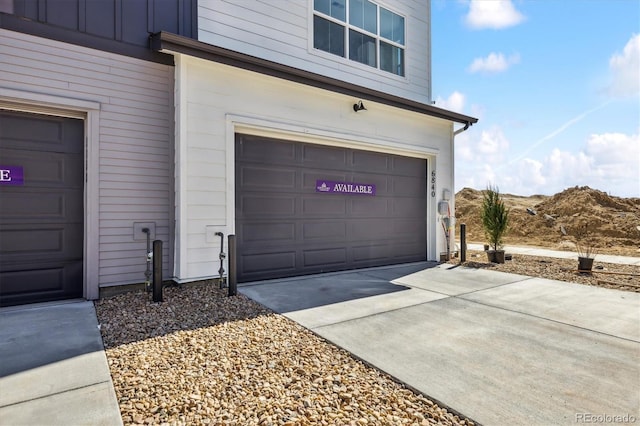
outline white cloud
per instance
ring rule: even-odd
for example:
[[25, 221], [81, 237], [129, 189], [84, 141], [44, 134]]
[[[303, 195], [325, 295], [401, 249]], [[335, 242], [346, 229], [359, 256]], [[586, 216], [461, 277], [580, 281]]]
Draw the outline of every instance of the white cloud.
[[620, 133], [605, 133], [607, 134], [592, 135], [587, 142], [585, 151], [587, 155], [593, 159], [593, 163], [595, 170], [599, 176], [612, 180], [630, 181], [635, 182], [638, 190], [638, 196], [640, 196], [640, 158], [640, 135], [627, 135]]
[[475, 158], [474, 150], [472, 145], [470, 136], [469, 132], [464, 132], [455, 137], [455, 153], [456, 159], [464, 161], [471, 161]]
[[484, 189], [490, 185], [492, 186], [496, 184], [496, 174], [493, 168], [489, 164], [484, 164], [479, 174], [479, 180], [483, 183], [480, 189]]
[[465, 101], [465, 97], [461, 92], [455, 91], [446, 99], [439, 97], [437, 98], [435, 103], [438, 107], [449, 110], [457, 112], [462, 113], [464, 107]]
[[585, 178], [593, 177], [593, 159], [583, 152], [574, 153], [554, 148], [549, 156], [545, 157], [545, 164], [544, 171], [551, 186], [556, 188], [561, 187], [566, 187], [578, 185], [587, 185]]
[[506, 71], [510, 66], [519, 63], [520, 59], [521, 58], [517, 53], [506, 58], [503, 53], [496, 53], [492, 52], [485, 58], [476, 58], [469, 67], [468, 71], [472, 73], [480, 72], [491, 73], [497, 73]]
[[632, 36], [625, 46], [622, 53], [616, 53], [610, 58], [609, 65], [613, 80], [609, 90], [610, 95], [616, 97], [636, 96], [640, 94], [640, 34]]
[[498, 171], [509, 149], [509, 142], [499, 126], [495, 126], [487, 130], [482, 130], [479, 141], [472, 132], [466, 132], [459, 135], [455, 138], [456, 190], [465, 187], [484, 189], [487, 185], [495, 183], [502, 185], [504, 180], [499, 179]]
[[555, 148], [544, 161], [545, 165], [543, 171], [553, 187], [558, 190], [577, 185], [587, 185], [609, 193], [627, 196], [640, 196], [640, 136], [617, 133], [607, 133], [591, 135], [583, 149], [578, 152], [568, 152]]
[[496, 163], [501, 162], [504, 157], [504, 155], [509, 148], [509, 142], [503, 133], [501, 128], [498, 126], [494, 126], [489, 129], [482, 131], [480, 141], [476, 148], [479, 155], [485, 161], [492, 163]]
[[490, 185], [493, 185], [496, 181], [496, 175], [492, 167], [487, 164], [472, 169], [468, 168], [461, 170], [457, 169], [455, 181], [456, 188], [456, 192], [465, 187], [467, 187], [481, 190], [486, 188]]
[[597, 158], [599, 163], [604, 164], [624, 163], [630, 158], [634, 158], [640, 162], [640, 139], [639, 135], [634, 135], [630, 136], [622, 133], [607, 133], [603, 134], [592, 134], [587, 142], [586, 151], [592, 156]]
[[538, 187], [546, 184], [547, 180], [543, 172], [544, 164], [536, 160], [527, 158], [522, 160], [517, 170], [519, 180], [527, 185], [527, 186], [531, 184]]
[[494, 29], [500, 29], [514, 26], [524, 21], [525, 16], [518, 12], [510, 0], [471, 0], [470, 3], [469, 13], [466, 15], [465, 20], [468, 26], [474, 29], [483, 29], [487, 28]]
[[550, 195], [561, 191], [569, 187], [586, 185], [615, 195], [627, 197], [640, 197], [640, 134], [630, 135], [619, 133], [592, 134], [585, 142], [581, 149], [573, 152], [554, 147], [543, 159], [520, 158], [505, 165], [494, 160], [498, 157], [489, 154], [497, 152], [506, 152], [505, 148], [500, 149], [500, 130], [495, 128], [493, 133], [483, 132], [480, 143], [475, 146], [472, 141], [464, 141], [463, 148], [456, 146], [456, 191], [465, 186], [482, 189], [490, 182], [498, 185], [502, 192], [521, 195], [544, 194]]

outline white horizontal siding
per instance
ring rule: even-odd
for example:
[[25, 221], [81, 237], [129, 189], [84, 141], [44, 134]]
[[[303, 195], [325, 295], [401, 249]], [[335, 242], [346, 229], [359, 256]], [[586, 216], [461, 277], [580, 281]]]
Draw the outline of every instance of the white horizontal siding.
[[[357, 99], [327, 91], [183, 55], [176, 57], [178, 78], [176, 85], [178, 113], [176, 149], [180, 158], [176, 172], [177, 186], [181, 188], [180, 199], [177, 205], [176, 232], [180, 236], [176, 252], [177, 279], [185, 281], [217, 276], [218, 265], [215, 261], [219, 247], [219, 240], [207, 241], [206, 228], [212, 226], [226, 235], [235, 232], [234, 191], [234, 132], [228, 122], [238, 116], [242, 127], [242, 117], [247, 117], [246, 126], [254, 126], [250, 121], [254, 119], [264, 123], [257, 127], [275, 137], [287, 137], [287, 132], [295, 132], [290, 138], [328, 144], [322, 137], [332, 138], [331, 143], [340, 143], [354, 148], [376, 150], [423, 157], [433, 156], [442, 167], [438, 171], [438, 187], [452, 188], [451, 122], [375, 103], [366, 103], [368, 111], [356, 114], [351, 107]], [[436, 232], [434, 202], [430, 200], [431, 210], [429, 234], [431, 248], [430, 259], [436, 258], [436, 247], [444, 244], [440, 233]]]
[[98, 140], [88, 140], [89, 144], [99, 145], [98, 156], [98, 170], [87, 170], [91, 176], [98, 175], [98, 229], [87, 231], [99, 233], [98, 273], [100, 286], [143, 282], [146, 265], [146, 242], [133, 239], [133, 222], [156, 222], [156, 238], [164, 241], [164, 276], [170, 278], [173, 272], [173, 168], [173, 67], [4, 30], [0, 30], [0, 87], [17, 90], [100, 102]]
[[430, 0], [385, 0], [378, 3], [404, 16], [406, 29], [405, 46], [405, 77], [401, 78], [353, 61], [313, 49], [312, 30], [312, 0], [284, 1], [268, 1], [258, 0], [246, 1], [218, 0], [214, 1], [200, 1], [198, 5], [198, 37], [200, 41], [269, 60], [410, 99], [427, 103], [431, 101], [430, 60]]

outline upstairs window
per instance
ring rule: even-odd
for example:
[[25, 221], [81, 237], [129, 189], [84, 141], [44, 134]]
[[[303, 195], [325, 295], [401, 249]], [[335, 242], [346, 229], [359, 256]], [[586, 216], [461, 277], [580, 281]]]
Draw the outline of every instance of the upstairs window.
[[314, 48], [404, 77], [405, 21], [403, 17], [368, 0], [314, 0], [313, 32], [314, 40]]

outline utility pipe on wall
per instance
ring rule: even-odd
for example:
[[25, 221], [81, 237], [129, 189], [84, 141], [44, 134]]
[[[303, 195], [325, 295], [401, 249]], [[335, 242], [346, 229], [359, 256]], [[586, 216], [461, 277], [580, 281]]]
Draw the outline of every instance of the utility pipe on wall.
[[151, 234], [150, 229], [145, 227], [141, 231], [146, 234], [146, 260], [145, 281], [145, 290], [149, 293], [151, 290], [151, 278], [152, 274], [151, 267], [152, 258], [151, 243]]
[[219, 254], [220, 266], [218, 271], [219, 275], [219, 287], [220, 289], [224, 288], [225, 284], [224, 277], [224, 273], [225, 271], [223, 266], [226, 255], [224, 252], [224, 234], [221, 232], [216, 232], [215, 234], [216, 236], [220, 236], [220, 250]]

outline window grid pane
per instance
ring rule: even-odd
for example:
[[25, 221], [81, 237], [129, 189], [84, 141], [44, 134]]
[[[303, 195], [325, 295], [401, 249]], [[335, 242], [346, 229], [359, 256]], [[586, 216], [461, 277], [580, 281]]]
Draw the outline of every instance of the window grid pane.
[[344, 27], [336, 23], [329, 21], [318, 16], [314, 16], [314, 48], [328, 52], [343, 57], [345, 56], [345, 34]]
[[380, 69], [387, 71], [400, 76], [404, 76], [404, 49], [397, 47], [381, 41], [380, 44]]
[[399, 44], [404, 45], [404, 18], [384, 8], [380, 8], [380, 36]]
[[314, 10], [342, 21], [346, 23], [346, 0], [314, 0]]
[[377, 35], [377, 6], [373, 3], [367, 0], [350, 0], [349, 7], [349, 22], [350, 24], [369, 32]]
[[367, 35], [353, 30], [349, 30], [349, 59], [377, 68], [376, 49], [376, 39]]

